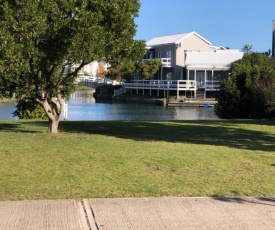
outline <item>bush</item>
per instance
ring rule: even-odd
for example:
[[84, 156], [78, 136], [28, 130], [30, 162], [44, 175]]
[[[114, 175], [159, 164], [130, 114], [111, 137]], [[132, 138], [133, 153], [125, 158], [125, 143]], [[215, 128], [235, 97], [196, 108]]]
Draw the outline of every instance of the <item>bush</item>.
[[119, 85], [110, 85], [106, 84], [108, 85], [98, 86], [96, 89], [96, 94], [101, 94], [99, 93], [106, 94], [112, 94], [115, 92], [113, 91], [119, 89], [123, 86]]
[[266, 55], [257, 53], [247, 54], [242, 59], [232, 64], [231, 76], [222, 82], [220, 88], [217, 98], [218, 103], [215, 108], [216, 114], [221, 118], [262, 118], [273, 117], [275, 113], [275, 59], [267, 57]]
[[15, 112], [13, 113], [14, 115], [19, 117], [19, 119], [47, 119], [47, 116], [43, 108], [38, 104], [31, 99], [29, 98], [26, 98], [19, 100], [17, 103]]

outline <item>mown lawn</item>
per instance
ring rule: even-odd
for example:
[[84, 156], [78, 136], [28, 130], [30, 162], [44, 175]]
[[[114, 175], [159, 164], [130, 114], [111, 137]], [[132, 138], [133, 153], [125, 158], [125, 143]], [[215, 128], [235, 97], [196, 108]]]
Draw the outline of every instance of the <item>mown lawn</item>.
[[178, 196], [275, 196], [275, 120], [218, 120], [216, 121], [177, 121], [173, 122], [127, 121], [62, 121], [60, 125], [60, 133], [56, 135], [47, 134], [47, 122], [41, 121], [0, 121], [0, 200], [44, 199], [110, 197]]

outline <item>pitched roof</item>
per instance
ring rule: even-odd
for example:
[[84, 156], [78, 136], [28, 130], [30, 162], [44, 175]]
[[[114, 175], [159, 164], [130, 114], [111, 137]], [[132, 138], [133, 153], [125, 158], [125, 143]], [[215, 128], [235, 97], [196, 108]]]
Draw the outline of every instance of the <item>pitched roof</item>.
[[212, 44], [207, 40], [195, 32], [194, 31], [192, 32], [184, 33], [172, 35], [166, 36], [157, 37], [150, 40], [146, 43], [149, 47], [153, 46], [169, 44], [176, 44], [180, 42], [184, 39], [193, 34], [194, 34], [206, 42], [210, 45]]
[[218, 50], [214, 52], [186, 52], [186, 60], [185, 65], [186, 63], [187, 68], [196, 67], [201, 67], [208, 68], [206, 67], [213, 68], [230, 68], [233, 62], [237, 61], [243, 57], [243, 52], [239, 52], [238, 50]]

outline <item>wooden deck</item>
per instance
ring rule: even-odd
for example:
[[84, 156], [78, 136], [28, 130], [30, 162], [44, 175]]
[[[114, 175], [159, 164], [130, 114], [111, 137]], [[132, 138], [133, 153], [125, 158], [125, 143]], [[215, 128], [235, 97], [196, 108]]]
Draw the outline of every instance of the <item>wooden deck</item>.
[[[122, 89], [116, 90], [115, 89], [114, 96], [116, 96], [120, 95], [124, 93], [128, 90], [136, 90], [136, 94], [137, 94], [142, 90], [144, 96], [145, 92], [145, 91], [149, 92], [150, 97], [152, 94], [152, 90], [157, 90], [158, 97], [161, 90], [165, 93], [163, 94], [167, 96], [170, 91], [177, 91], [177, 98], [179, 98], [180, 92], [183, 91], [187, 92], [191, 92], [191, 93], [195, 99], [196, 98], [197, 90], [202, 89], [197, 87], [197, 82], [194, 80], [135, 80], [129, 83], [123, 83], [123, 85]], [[204, 94], [204, 98], [206, 98], [206, 92], [213, 91], [218, 91], [219, 89], [219, 82], [210, 81], [206, 81], [204, 87], [203, 86]]]
[[194, 92], [194, 96], [196, 95], [196, 91], [197, 89], [196, 85], [196, 81], [192, 80], [136, 80], [129, 83], [124, 83], [123, 86], [126, 90], [130, 89], [132, 90], [136, 90], [137, 94], [139, 90], [143, 90], [143, 94], [144, 94], [145, 90], [149, 90], [151, 97], [152, 90], [157, 90], [159, 95], [159, 91], [164, 91], [164, 93], [170, 91], [177, 91], [177, 97], [179, 97], [179, 92], [182, 91], [190, 91]]

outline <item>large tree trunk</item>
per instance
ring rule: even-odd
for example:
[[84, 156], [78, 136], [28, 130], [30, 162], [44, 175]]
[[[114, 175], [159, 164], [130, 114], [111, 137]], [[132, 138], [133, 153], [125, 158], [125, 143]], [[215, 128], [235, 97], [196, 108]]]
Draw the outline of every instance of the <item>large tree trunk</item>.
[[51, 133], [58, 133], [59, 118], [58, 120], [54, 119], [54, 120], [49, 119], [49, 127], [48, 131]]
[[45, 112], [49, 119], [49, 123], [48, 132], [53, 133], [58, 133], [58, 128], [61, 114], [62, 114], [64, 110], [65, 102], [61, 94], [61, 86], [59, 86], [57, 92], [58, 90], [57, 97], [55, 98], [50, 98], [49, 100], [48, 95], [50, 93], [45, 93], [43, 96], [44, 99], [43, 100], [36, 98], [36, 101], [40, 104], [41, 104]]
[[60, 118], [60, 112], [58, 112], [58, 108], [55, 106], [50, 107], [49, 104], [47, 100], [46, 100], [42, 102], [41, 103], [49, 119], [49, 121], [48, 132], [53, 133], [58, 133], [58, 129]]

